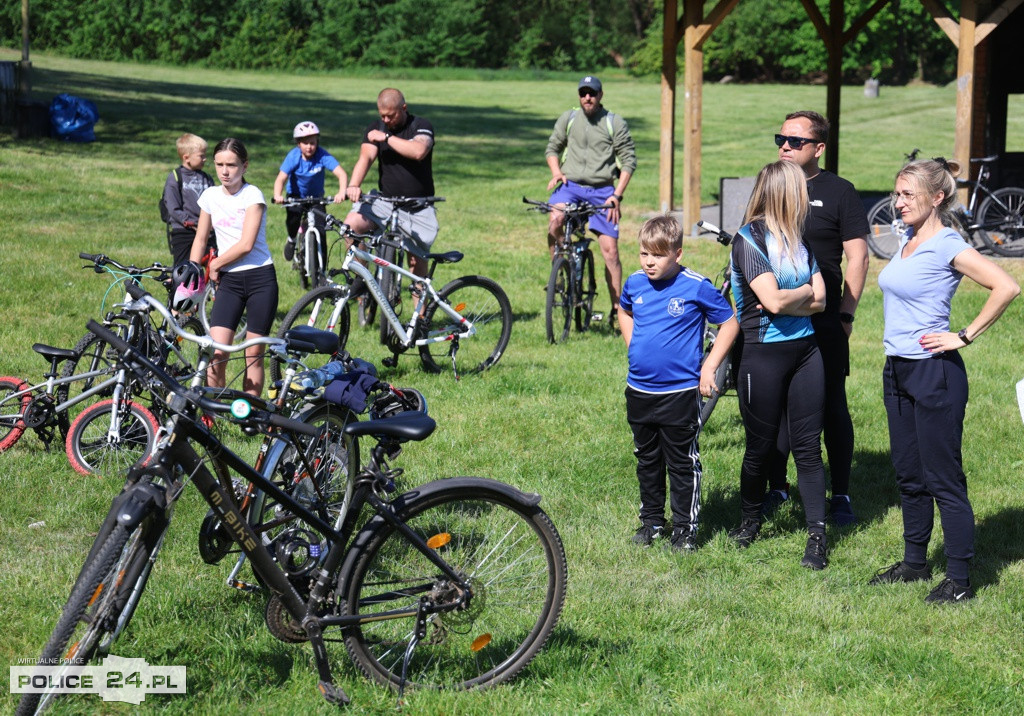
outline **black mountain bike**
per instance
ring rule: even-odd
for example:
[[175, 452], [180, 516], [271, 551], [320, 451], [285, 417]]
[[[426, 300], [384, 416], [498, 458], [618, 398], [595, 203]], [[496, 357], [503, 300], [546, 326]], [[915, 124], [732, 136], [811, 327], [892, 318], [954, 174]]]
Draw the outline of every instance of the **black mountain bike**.
[[[252, 431], [278, 430], [283, 440], [318, 442], [324, 436], [320, 428], [262, 409], [239, 395], [229, 403], [209, 398], [199, 389], [188, 389], [103, 326], [91, 321], [88, 329], [103, 338], [142, 375], [165, 386], [171, 417], [148, 465], [130, 470], [123, 490], [114, 500], [39, 662], [69, 670], [103, 656], [126, 627], [138, 604], [169, 526], [175, 504], [188, 481], [194, 484], [239, 546], [269, 596], [264, 618], [272, 634], [287, 642], [310, 641], [319, 678], [318, 691], [332, 704], [348, 703], [344, 690], [334, 684], [325, 642], [343, 641], [351, 658], [367, 677], [401, 691], [407, 686], [461, 689], [486, 687], [506, 681], [521, 671], [544, 645], [557, 622], [564, 601], [567, 571], [564, 549], [554, 525], [539, 506], [540, 498], [491, 479], [467, 477], [436, 480], [397, 495], [395, 481], [401, 472], [386, 466], [405, 442], [425, 440], [437, 425], [425, 412], [403, 412], [388, 418], [350, 423], [339, 433], [349, 457], [347, 477], [338, 488], [307, 492], [304, 499], [283, 490], [235, 454], [203, 423], [202, 412], [220, 415]], [[309, 575], [292, 575], [288, 567], [301, 553], [272, 554], [238, 507], [235, 497], [211, 474], [196, 448], [211, 454], [252, 483], [303, 524], [301, 548], [314, 565]], [[200, 338], [205, 363], [213, 349], [234, 352], [258, 342], [280, 352], [291, 339], [259, 338], [232, 347]], [[51, 692], [23, 694], [17, 713], [36, 713], [57, 695]], [[337, 349], [337, 337], [320, 330], [302, 337], [322, 353]], [[374, 442], [365, 465], [358, 459], [361, 439]], [[158, 301], [140, 291], [136, 297], [158, 312], [166, 311]]]
[[[719, 390], [707, 398], [701, 398], [701, 424], [706, 424], [720, 397], [734, 387], [738, 357], [740, 337], [736, 343], [720, 364], [715, 374], [715, 381]], [[701, 232], [715, 235], [718, 242], [727, 247], [731, 246], [734, 236], [712, 224], [704, 221], [698, 221], [697, 225]], [[726, 265], [718, 275], [720, 281], [719, 292], [730, 304], [734, 305], [731, 287], [731, 261], [727, 261]], [[706, 324], [702, 363], [710, 353], [718, 334], [718, 326]]]
[[523, 198], [523, 202], [532, 205], [528, 210], [549, 213], [553, 211], [563, 211], [566, 216], [563, 234], [556, 245], [547, 288], [545, 313], [547, 338], [550, 343], [560, 343], [567, 339], [574, 318], [577, 331], [584, 332], [588, 330], [594, 317], [593, 304], [597, 294], [593, 253], [590, 248], [591, 238], [586, 236], [587, 219], [594, 214], [609, 209], [611, 205], [593, 205], [586, 202], [568, 204], [563, 208], [544, 202]]

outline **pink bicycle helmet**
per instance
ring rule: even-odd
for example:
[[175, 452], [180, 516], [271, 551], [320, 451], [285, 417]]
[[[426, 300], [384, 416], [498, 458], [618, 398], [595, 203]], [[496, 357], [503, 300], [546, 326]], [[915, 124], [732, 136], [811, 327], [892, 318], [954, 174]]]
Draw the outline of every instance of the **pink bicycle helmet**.
[[317, 125], [310, 121], [303, 121], [296, 125], [293, 131], [293, 138], [296, 139], [313, 135], [319, 135], [320, 131]]
[[172, 284], [174, 288], [172, 303], [172, 309], [181, 312], [187, 312], [197, 307], [205, 286], [202, 269], [199, 265], [190, 261], [175, 267], [172, 272]]

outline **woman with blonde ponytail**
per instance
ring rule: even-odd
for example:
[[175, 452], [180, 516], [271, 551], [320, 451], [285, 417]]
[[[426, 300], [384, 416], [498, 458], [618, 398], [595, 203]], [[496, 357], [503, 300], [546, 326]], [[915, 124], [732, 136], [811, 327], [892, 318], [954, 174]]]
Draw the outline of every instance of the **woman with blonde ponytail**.
[[741, 495], [742, 517], [740, 526], [728, 534], [741, 547], [747, 547], [759, 534], [762, 503], [781, 422], [787, 420], [801, 498], [804, 504], [809, 536], [801, 565], [818, 571], [828, 565], [825, 535], [825, 478], [820, 445], [824, 406], [824, 370], [809, 316], [825, 309], [825, 284], [814, 258], [801, 237], [809, 206], [804, 172], [791, 161], [778, 161], [761, 169], [747, 209], [746, 223], [738, 232], [732, 251], [732, 283], [743, 343], [736, 385], [746, 434], [746, 447], [741, 470]]

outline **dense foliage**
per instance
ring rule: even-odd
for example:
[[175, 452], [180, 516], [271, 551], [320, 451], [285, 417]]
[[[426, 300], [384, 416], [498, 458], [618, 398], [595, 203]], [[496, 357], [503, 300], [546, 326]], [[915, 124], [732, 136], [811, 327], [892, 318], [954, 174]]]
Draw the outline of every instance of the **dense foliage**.
[[[640, 75], [657, 72], [661, 64], [662, 0], [523, 0], [513, 3], [500, 0], [239, 0], [233, 4], [210, 0], [92, 0], [86, 13], [78, 0], [35, 0], [31, 3], [33, 48], [98, 59], [191, 63], [224, 68], [333, 69], [353, 66], [584, 69], [620, 65]], [[704, 47], [709, 79], [730, 75], [746, 81], [811, 79], [824, 72], [826, 51], [799, 0], [741, 1]], [[944, 82], [952, 77], [956, 52], [917, 0], [893, 0], [846, 49], [843, 62], [846, 79], [853, 81], [872, 75], [892, 84], [914, 78]], [[16, 47], [21, 37], [20, 3], [6, 3], [0, 14], [0, 42]], [[846, 0], [848, 23], [870, 5], [872, 0]]]

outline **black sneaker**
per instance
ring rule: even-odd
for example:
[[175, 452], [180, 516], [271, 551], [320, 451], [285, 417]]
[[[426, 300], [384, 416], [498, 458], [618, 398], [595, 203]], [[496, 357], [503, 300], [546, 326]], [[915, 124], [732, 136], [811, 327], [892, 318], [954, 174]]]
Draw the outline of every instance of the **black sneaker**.
[[852, 510], [849, 496], [845, 495], [833, 495], [830, 501], [830, 517], [833, 523], [838, 526], [848, 526], [856, 523], [857, 519]]
[[948, 577], [940, 582], [930, 593], [925, 599], [926, 603], [940, 604], [945, 603], [954, 603], [963, 602], [974, 598], [975, 594], [973, 590], [970, 586], [961, 586]]
[[762, 517], [766, 519], [772, 517], [781, 506], [790, 499], [788, 492], [788, 482], [785, 490], [770, 490], [764, 497], [762, 502], [761, 511]]
[[900, 582], [909, 582], [929, 580], [933, 577], [930, 568], [926, 566], [920, 569], [911, 567], [901, 560], [889, 567], [879, 570], [873, 578], [867, 583], [871, 585], [888, 584]]
[[677, 529], [673, 530], [670, 540], [671, 550], [686, 553], [694, 553], [698, 548], [696, 536], [690, 529]]
[[284, 257], [287, 262], [291, 262], [294, 258], [295, 246], [295, 242], [293, 238], [289, 238], [286, 242], [283, 253]]
[[826, 539], [824, 533], [811, 533], [807, 540], [804, 557], [801, 562], [802, 566], [815, 570], [823, 570], [828, 564]]
[[366, 284], [363, 278], [359, 276], [355, 276], [349, 286], [349, 296], [350, 300], [355, 300], [369, 296], [369, 292]]
[[739, 548], [747, 548], [756, 539], [760, 529], [760, 523], [756, 520], [748, 518], [744, 518], [739, 527], [732, 530], [728, 533], [728, 537], [734, 540]]
[[653, 525], [643, 524], [636, 532], [632, 538], [632, 543], [644, 546], [650, 546], [653, 541], [661, 537], [665, 528], [660, 525]]

